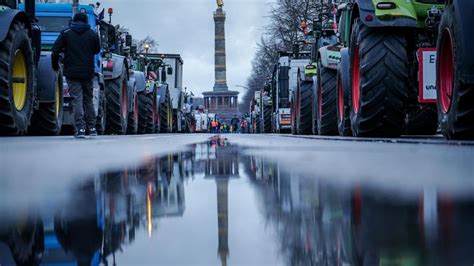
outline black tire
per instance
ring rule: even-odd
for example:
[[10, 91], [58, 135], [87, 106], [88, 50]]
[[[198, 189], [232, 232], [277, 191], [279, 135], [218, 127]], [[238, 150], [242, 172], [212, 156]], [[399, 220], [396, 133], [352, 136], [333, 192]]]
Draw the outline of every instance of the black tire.
[[[296, 99], [296, 93], [292, 92], [293, 95], [290, 106], [291, 120], [291, 134], [296, 135], [297, 133], [297, 120], [296, 103], [298, 99]], [[281, 124], [279, 129], [278, 127], [278, 130], [281, 130]]]
[[256, 133], [259, 134], [261, 133], [261, 120], [258, 116], [256, 119]]
[[272, 127], [271, 123], [272, 117], [272, 113], [271, 106], [265, 106], [264, 104], [263, 109], [263, 133], [271, 133], [271, 129]]
[[157, 126], [158, 128], [157, 122], [157, 118], [158, 114], [156, 108], [156, 98], [153, 94], [148, 94], [147, 97], [147, 103], [149, 111], [147, 118], [147, 126], [146, 133], [148, 134], [152, 134], [157, 133]]
[[99, 135], [104, 135], [106, 131], [107, 119], [106, 114], [107, 106], [107, 102], [105, 97], [105, 93], [102, 89], [100, 92], [99, 101], [99, 107], [97, 119], [96, 124], [96, 129]]
[[154, 131], [152, 118], [152, 107], [150, 103], [148, 95], [143, 91], [138, 93], [138, 105], [139, 109], [138, 126], [138, 134], [144, 134], [149, 133], [148, 130], [149, 127], [152, 127], [153, 132]]
[[[357, 137], [398, 137], [404, 132], [405, 124], [405, 104], [408, 99], [407, 91], [408, 83], [408, 72], [407, 41], [402, 30], [381, 28], [369, 28], [356, 19], [353, 28], [350, 52], [351, 99], [351, 124], [353, 135]], [[358, 69], [361, 76], [355, 77]], [[359, 83], [356, 78], [360, 78]]]
[[435, 135], [437, 131], [438, 127], [438, 116], [437, 111], [435, 106], [423, 106], [423, 109], [412, 110], [407, 112], [406, 121], [406, 130], [405, 135]]
[[[462, 38], [467, 38], [465, 32], [460, 32], [461, 28], [455, 16], [454, 3], [447, 7], [443, 13], [440, 25], [440, 32], [437, 45], [437, 78], [437, 95], [438, 117], [441, 130], [444, 136], [449, 139], [461, 139], [470, 140], [474, 139], [474, 84], [466, 84], [461, 81], [461, 73], [462, 67], [461, 60], [463, 53], [468, 53], [469, 47], [463, 47], [463, 43]], [[444, 92], [447, 87], [451, 88], [450, 102], [443, 104]]]
[[[128, 86], [126, 78], [126, 71], [125, 66], [122, 71], [122, 75], [118, 78], [113, 80], [106, 81], [106, 87], [105, 94], [107, 102], [107, 110], [106, 114], [107, 120], [107, 128], [106, 132], [109, 134], [114, 134], [121, 135], [125, 134], [127, 130], [128, 114], [129, 113], [128, 106]], [[121, 98], [125, 96], [125, 100]]]
[[55, 102], [43, 102], [39, 103], [39, 108], [33, 114], [31, 120], [31, 124], [27, 132], [32, 135], [49, 136], [56, 136], [60, 134], [62, 128], [63, 114], [63, 76], [60, 70], [56, 80], [55, 93]]
[[[13, 21], [6, 37], [0, 44], [0, 135], [20, 135], [25, 134], [28, 128], [33, 109], [35, 85], [35, 67], [33, 51], [27, 30], [22, 22], [17, 21]], [[26, 81], [26, 87], [25, 98], [22, 105], [18, 110], [15, 104], [13, 91], [14, 77], [13, 68], [14, 70], [14, 60], [17, 55], [23, 58]], [[15, 53], [19, 51], [22, 53]]]
[[154, 134], [155, 133], [161, 133], [161, 105], [157, 102], [156, 95], [153, 95], [151, 100], [152, 106], [152, 110], [154, 110], [155, 111], [153, 115], [152, 116], [154, 115], [155, 119], [154, 118], [155, 124]]
[[312, 117], [313, 95], [312, 91], [313, 87], [313, 81], [301, 81], [299, 85], [299, 97], [298, 95], [299, 103], [297, 113], [299, 116], [296, 130], [298, 135], [308, 135], [312, 134]]
[[348, 86], [344, 79], [349, 79], [348, 75], [343, 79], [342, 74], [342, 70], [338, 67], [337, 76], [337, 88], [336, 92], [337, 106], [337, 115], [338, 131], [340, 136], [352, 136], [350, 117], [350, 108], [349, 103], [350, 97], [349, 92], [350, 88], [344, 86]]
[[172, 131], [172, 122], [173, 116], [172, 118], [171, 101], [169, 91], [167, 91], [165, 95], [165, 101], [161, 103], [160, 108], [160, 128], [162, 133], [171, 133]]
[[130, 112], [129, 113], [128, 117], [127, 130], [127, 134], [134, 135], [136, 135], [138, 131], [139, 115], [139, 111], [138, 94], [136, 93], [134, 93], [133, 106], [133, 110]]
[[324, 67], [319, 62], [318, 80], [317, 95], [316, 99], [318, 99], [316, 112], [317, 112], [316, 118], [317, 130], [319, 135], [324, 135], [329, 136], [338, 135], [337, 120], [337, 99], [336, 95], [337, 89], [337, 71]]

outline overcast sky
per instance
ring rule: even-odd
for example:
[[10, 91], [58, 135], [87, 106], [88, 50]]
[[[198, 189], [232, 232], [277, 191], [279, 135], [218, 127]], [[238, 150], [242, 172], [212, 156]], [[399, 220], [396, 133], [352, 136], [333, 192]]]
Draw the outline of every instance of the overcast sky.
[[[126, 26], [136, 39], [141, 39], [148, 35], [152, 36], [159, 44], [159, 52], [181, 54], [184, 61], [184, 85], [198, 95], [205, 91], [212, 90], [214, 83], [214, 31], [213, 12], [216, 8], [216, 0], [137, 0], [133, 1], [127, 0], [99, 0], [105, 8], [114, 7], [113, 23]], [[226, 28], [227, 70], [227, 78], [229, 90], [245, 91], [235, 85], [244, 85], [251, 70], [251, 61], [255, 52], [256, 44], [260, 37], [266, 21], [267, 14], [271, 0], [224, 0], [224, 9], [227, 15]], [[81, 3], [88, 4], [96, 1], [82, 0]]]

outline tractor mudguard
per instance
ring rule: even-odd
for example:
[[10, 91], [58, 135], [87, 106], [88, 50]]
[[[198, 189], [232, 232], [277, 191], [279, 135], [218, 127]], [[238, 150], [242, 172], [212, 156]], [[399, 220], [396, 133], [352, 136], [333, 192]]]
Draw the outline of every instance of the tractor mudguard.
[[26, 24], [26, 28], [30, 29], [31, 28], [31, 24], [25, 12], [21, 11], [22, 10], [11, 9], [7, 9], [7, 10], [0, 12], [0, 41], [3, 41], [6, 37], [10, 29], [10, 26], [14, 20], [18, 20], [23, 22]]
[[340, 50], [341, 58], [338, 68], [340, 68], [341, 72], [341, 78], [344, 96], [344, 100], [347, 101], [349, 96], [351, 87], [350, 84], [350, 63], [349, 48], [344, 48]]
[[473, 19], [474, 9], [474, 1], [470, 0], [453, 0], [452, 3], [454, 6], [455, 18], [454, 18], [457, 23], [458, 29], [458, 34], [463, 37], [460, 38], [463, 43], [457, 47], [463, 47], [460, 49], [467, 49], [463, 51], [460, 51], [461, 56], [461, 63], [460, 67], [461, 71], [461, 81], [466, 84], [474, 84], [474, 53], [470, 52], [469, 50], [474, 42], [474, 29], [473, 25], [474, 17]]
[[146, 89], [146, 81], [144, 73], [139, 71], [133, 71], [131, 78], [134, 78], [136, 82], [136, 87], [137, 93], [140, 92], [145, 91]]
[[38, 102], [55, 102], [55, 91], [57, 83], [58, 73], [52, 69], [51, 52], [42, 52], [38, 65], [37, 80], [37, 98], [36, 98]]
[[335, 69], [337, 69], [337, 66], [340, 61], [341, 57], [339, 49], [341, 48], [336, 45], [329, 45], [331, 46], [326, 46], [322, 47], [319, 49], [319, 53], [321, 61], [322, 66], [326, 68]]
[[111, 59], [113, 63], [113, 71], [104, 70], [104, 76], [105, 80], [111, 80], [119, 78], [122, 73], [122, 70], [124, 66], [127, 70], [127, 80], [128, 78], [128, 63], [125, 57], [116, 54], [112, 54], [112, 58]]
[[[374, 3], [383, 2], [387, 2], [389, 1], [371, 0], [357, 0], [355, 8], [357, 8], [359, 13], [360, 21], [365, 25], [369, 27], [417, 27], [417, 19], [409, 16], [401, 16], [400, 10], [397, 14], [394, 10], [398, 10], [399, 9], [393, 9], [389, 12], [393, 12], [393, 14], [381, 13], [378, 9], [376, 12]], [[387, 18], [390, 16], [390, 19], [380, 19], [385, 16]], [[378, 13], [381, 16], [377, 16]], [[405, 13], [409, 13], [405, 11]], [[402, 5], [405, 6], [406, 4]]]

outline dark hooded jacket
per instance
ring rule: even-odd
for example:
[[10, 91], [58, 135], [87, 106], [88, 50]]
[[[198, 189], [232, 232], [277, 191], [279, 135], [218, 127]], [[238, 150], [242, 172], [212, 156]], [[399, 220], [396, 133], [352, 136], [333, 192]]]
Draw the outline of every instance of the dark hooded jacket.
[[78, 13], [74, 18], [69, 28], [61, 32], [52, 49], [52, 63], [54, 69], [58, 69], [59, 64], [58, 62], [60, 53], [64, 53], [64, 77], [76, 79], [88, 79], [93, 78], [95, 69], [94, 58], [96, 54], [100, 52], [100, 43], [97, 34], [91, 30], [90, 26], [87, 21], [87, 15]]

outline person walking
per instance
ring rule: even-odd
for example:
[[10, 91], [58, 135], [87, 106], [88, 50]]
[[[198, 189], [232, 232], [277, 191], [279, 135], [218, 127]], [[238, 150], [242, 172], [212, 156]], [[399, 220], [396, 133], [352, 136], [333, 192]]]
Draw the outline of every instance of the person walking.
[[95, 127], [96, 121], [96, 115], [93, 104], [93, 81], [95, 69], [94, 58], [96, 54], [100, 52], [100, 42], [97, 34], [92, 31], [88, 21], [87, 15], [83, 13], [78, 13], [74, 15], [73, 20], [69, 28], [61, 32], [52, 49], [52, 64], [53, 70], [58, 71], [60, 67], [59, 62], [60, 54], [64, 52], [64, 76], [66, 77], [70, 94], [72, 98], [72, 105], [76, 130], [75, 137], [80, 138], [85, 138], [87, 125], [90, 136], [96, 136], [97, 132]]

